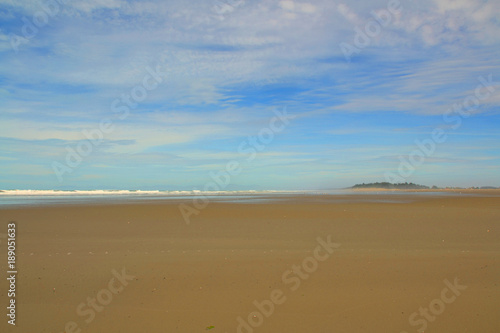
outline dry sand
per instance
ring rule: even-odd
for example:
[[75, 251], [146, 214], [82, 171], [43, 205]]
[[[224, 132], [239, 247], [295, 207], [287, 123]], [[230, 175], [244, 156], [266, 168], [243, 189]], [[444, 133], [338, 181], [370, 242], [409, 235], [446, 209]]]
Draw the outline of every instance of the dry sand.
[[[427, 325], [425, 332], [500, 332], [500, 264], [500, 197], [445, 197], [405, 196], [406, 203], [384, 203], [364, 202], [374, 196], [353, 195], [298, 198], [272, 203], [250, 204], [212, 203], [186, 226], [175, 202], [46, 207], [0, 210], [0, 232], [5, 233], [8, 221], [17, 221], [17, 314], [15, 327], [8, 325], [6, 315], [2, 314], [1, 332], [65, 332], [93, 332], [237, 332], [238, 317], [254, 320], [258, 328], [240, 328], [240, 332], [414, 332]], [[272, 294], [277, 303], [269, 317], [259, 315], [253, 302], [269, 300]], [[330, 254], [318, 248], [318, 237], [324, 240], [330, 235], [332, 241], [341, 245]], [[111, 271], [123, 271], [132, 277], [118, 294], [120, 284]], [[6, 313], [8, 283], [3, 279], [0, 292], [3, 311]], [[7, 272], [5, 239], [1, 239], [1, 271]], [[86, 303], [97, 295], [105, 305], [92, 310]], [[304, 260], [310, 272], [286, 273], [294, 265], [302, 265]], [[445, 280], [453, 284], [455, 279], [467, 289], [450, 291]], [[434, 306], [425, 319], [418, 310]], [[412, 313], [415, 326], [408, 323]], [[325, 261], [313, 260], [315, 254]]]

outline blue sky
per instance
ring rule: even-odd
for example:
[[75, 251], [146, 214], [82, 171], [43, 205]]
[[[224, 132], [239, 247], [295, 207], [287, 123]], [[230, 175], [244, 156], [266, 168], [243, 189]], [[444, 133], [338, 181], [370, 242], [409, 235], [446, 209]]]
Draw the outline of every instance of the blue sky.
[[[385, 1], [245, 1], [241, 0], [199, 1], [56, 0], [48, 1], [0, 1], [0, 189], [154, 189], [177, 190], [202, 189], [211, 180], [210, 173], [224, 172], [227, 162], [238, 161], [242, 172], [231, 176], [225, 189], [322, 189], [346, 187], [356, 183], [386, 181], [389, 174], [399, 180], [441, 186], [500, 185], [500, 2], [479, 0]], [[258, 141], [259, 151], [253, 159], [237, 148], [266, 131], [277, 111], [294, 117], [279, 131], [272, 132], [272, 140]], [[70, 166], [67, 153], [79, 148], [84, 153]], [[419, 147], [416, 141], [433, 143], [432, 152]], [[98, 133], [99, 140], [90, 141], [83, 132]], [[445, 139], [432, 142], [435, 131], [444, 133]], [[386, 20], [376, 22], [373, 12]], [[111, 126], [103, 132], [101, 121]]]

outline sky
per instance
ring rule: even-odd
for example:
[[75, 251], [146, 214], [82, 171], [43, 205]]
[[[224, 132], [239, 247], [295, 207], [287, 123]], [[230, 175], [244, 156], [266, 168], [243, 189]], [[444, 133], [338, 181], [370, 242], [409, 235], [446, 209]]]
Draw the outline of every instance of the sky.
[[442, 186], [500, 186], [500, 2], [481, 0], [300, 1], [254, 0], [133, 1], [125, 0], [0, 0], [0, 189], [16, 189], [271, 190], [334, 189], [365, 182], [390, 181]]

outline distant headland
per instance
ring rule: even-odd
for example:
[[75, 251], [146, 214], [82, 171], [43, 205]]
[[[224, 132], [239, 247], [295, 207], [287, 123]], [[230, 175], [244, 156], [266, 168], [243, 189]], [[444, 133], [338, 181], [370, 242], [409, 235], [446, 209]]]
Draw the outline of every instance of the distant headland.
[[430, 187], [428, 186], [415, 184], [413, 183], [398, 183], [380, 182], [376, 182], [374, 183], [367, 183], [357, 184], [351, 187], [351, 189], [371, 189], [375, 188], [380, 189], [430, 189]]

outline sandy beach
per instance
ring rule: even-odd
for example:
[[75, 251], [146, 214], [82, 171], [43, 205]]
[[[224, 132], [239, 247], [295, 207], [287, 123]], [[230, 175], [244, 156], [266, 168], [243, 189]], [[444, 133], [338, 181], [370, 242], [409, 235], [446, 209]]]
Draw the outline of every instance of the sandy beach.
[[[405, 196], [405, 202], [391, 202], [395, 197], [387, 195], [387, 202], [369, 202], [370, 195], [290, 197], [284, 200], [251, 204], [212, 202], [186, 225], [175, 201], [115, 204], [33, 207], [0, 210], [0, 232], [6, 234], [8, 221], [15, 221], [17, 250], [16, 327], [9, 325], [4, 313], [0, 332], [336, 332], [436, 332], [500, 332], [498, 313], [500, 306], [500, 196], [496, 191], [480, 196]], [[1, 269], [7, 276], [6, 239], [0, 238]], [[0, 293], [5, 314], [9, 285], [4, 277]]]

